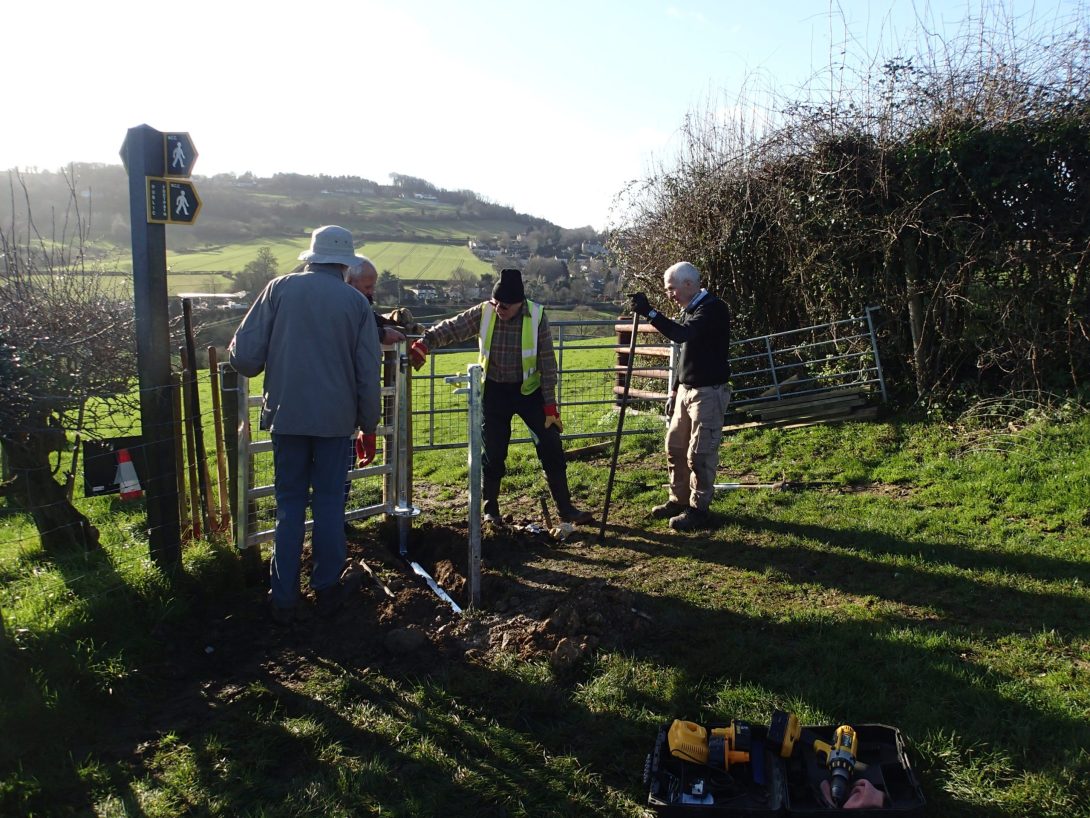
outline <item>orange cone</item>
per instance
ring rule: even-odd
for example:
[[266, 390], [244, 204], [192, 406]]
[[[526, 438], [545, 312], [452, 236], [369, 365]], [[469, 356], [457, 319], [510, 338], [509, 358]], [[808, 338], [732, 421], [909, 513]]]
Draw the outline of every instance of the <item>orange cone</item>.
[[137, 473], [126, 448], [121, 448], [116, 451], [118, 466], [114, 481], [119, 485], [121, 498], [125, 500], [137, 499], [143, 496], [143, 491], [138, 479]]

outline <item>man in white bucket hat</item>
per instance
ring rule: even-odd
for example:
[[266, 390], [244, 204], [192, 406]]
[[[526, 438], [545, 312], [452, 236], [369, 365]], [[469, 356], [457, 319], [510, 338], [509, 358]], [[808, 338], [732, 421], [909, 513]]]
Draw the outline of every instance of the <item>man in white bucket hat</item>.
[[379, 345], [369, 300], [343, 280], [349, 268], [359, 263], [349, 230], [331, 225], [313, 230], [310, 248], [298, 257], [306, 263], [304, 270], [271, 280], [245, 316], [229, 346], [230, 363], [247, 378], [265, 372], [260, 427], [271, 432], [275, 468], [276, 526], [271, 570], [270, 597], [273, 619], [282, 624], [295, 620], [300, 600], [299, 578], [308, 498], [313, 512], [311, 586], [315, 591], [319, 615], [332, 615], [342, 604], [350, 586], [340, 578], [346, 555], [344, 517], [345, 440], [358, 428], [373, 441], [380, 410]]

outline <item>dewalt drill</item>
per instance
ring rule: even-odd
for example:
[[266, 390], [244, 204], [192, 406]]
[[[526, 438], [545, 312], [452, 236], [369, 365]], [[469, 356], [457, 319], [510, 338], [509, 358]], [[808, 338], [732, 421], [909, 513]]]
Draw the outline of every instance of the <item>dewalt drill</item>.
[[849, 725], [842, 725], [836, 729], [832, 745], [818, 740], [813, 741], [814, 753], [825, 755], [827, 766], [831, 774], [831, 794], [835, 807], [841, 806], [847, 795], [851, 778], [856, 769], [856, 731]]
[[713, 728], [710, 732], [702, 726], [692, 722], [675, 720], [668, 731], [668, 742], [671, 754], [677, 758], [727, 771], [732, 764], [748, 763], [750, 759], [751, 731], [749, 722], [732, 720], [729, 727]]

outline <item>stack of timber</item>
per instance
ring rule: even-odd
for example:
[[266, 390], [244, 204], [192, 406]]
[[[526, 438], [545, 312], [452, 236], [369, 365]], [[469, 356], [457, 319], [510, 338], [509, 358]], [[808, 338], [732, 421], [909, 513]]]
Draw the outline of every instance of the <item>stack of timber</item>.
[[[632, 384], [628, 390], [629, 400], [665, 401], [668, 396], [670, 345], [664, 346], [653, 346], [641, 345], [637, 348], [632, 370]], [[616, 356], [613, 392], [619, 399], [625, 392], [625, 376], [627, 371], [632, 328], [630, 323], [619, 323], [615, 325], [617, 344], [614, 348]], [[641, 322], [637, 329], [637, 334], [649, 334], [662, 338], [661, 334], [648, 322]], [[658, 387], [653, 389], [645, 388], [648, 386]]]
[[850, 420], [872, 419], [877, 416], [878, 407], [869, 404], [874, 392], [867, 386], [850, 386], [814, 391], [788, 398], [767, 400], [744, 404], [733, 408], [728, 413], [723, 431], [736, 431], [749, 428], [763, 428], [767, 427], [794, 428], [816, 424]]

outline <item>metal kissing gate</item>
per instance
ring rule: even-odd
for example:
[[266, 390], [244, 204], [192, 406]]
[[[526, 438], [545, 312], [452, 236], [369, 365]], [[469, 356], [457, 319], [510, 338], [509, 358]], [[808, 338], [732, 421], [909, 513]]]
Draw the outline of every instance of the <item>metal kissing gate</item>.
[[[385, 514], [407, 522], [420, 511], [411, 506], [410, 425], [408, 420], [411, 399], [409, 395], [408, 358], [402, 343], [397, 349], [384, 353], [381, 390], [382, 412], [376, 434], [382, 441], [380, 461], [363, 468], [355, 468], [353, 449], [345, 438], [346, 500], [345, 522]], [[232, 463], [230, 489], [234, 520], [234, 539], [239, 550], [253, 547], [273, 539], [275, 528], [275, 492], [273, 482], [272, 439], [268, 432], [259, 429], [257, 421], [262, 401], [261, 394], [250, 395], [249, 380], [225, 364], [221, 364], [221, 382], [224, 395], [225, 429], [237, 432], [228, 443], [228, 453]], [[311, 531], [312, 520], [308, 518], [305, 530]]]
[[[384, 353], [381, 390], [382, 414], [376, 434], [382, 441], [382, 461], [363, 468], [354, 468], [354, 447], [345, 438], [346, 494], [345, 522], [383, 514], [397, 521], [399, 552], [414, 572], [422, 576], [431, 588], [456, 611], [462, 612], [419, 564], [409, 559], [407, 545], [412, 519], [421, 512], [412, 502], [412, 375], [404, 341]], [[263, 397], [249, 394], [249, 380], [224, 363], [220, 366], [228, 455], [231, 461], [230, 490], [235, 525], [234, 536], [238, 549], [254, 548], [275, 538], [275, 497], [271, 434], [257, 427]], [[480, 605], [481, 538], [482, 366], [472, 365], [467, 375], [446, 377], [448, 384], [467, 384], [453, 392], [468, 396], [469, 476], [469, 601], [474, 606]], [[312, 519], [306, 520], [306, 531], [312, 530]]]

